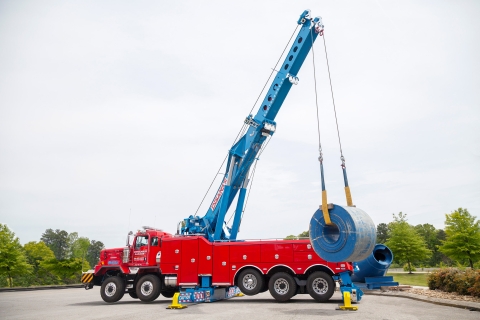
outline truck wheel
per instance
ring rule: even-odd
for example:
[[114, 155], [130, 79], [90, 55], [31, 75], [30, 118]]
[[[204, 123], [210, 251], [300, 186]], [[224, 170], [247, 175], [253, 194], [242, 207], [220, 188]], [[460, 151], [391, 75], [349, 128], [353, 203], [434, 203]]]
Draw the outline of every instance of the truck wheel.
[[260, 272], [255, 269], [244, 269], [239, 275], [238, 279], [237, 284], [242, 293], [246, 295], [255, 295], [259, 293], [262, 289], [264, 285], [264, 280], [263, 276]]
[[335, 284], [331, 276], [324, 272], [316, 271], [310, 275], [307, 279], [307, 289], [310, 295], [314, 299], [319, 302], [324, 302], [329, 300], [332, 296], [335, 290]]
[[176, 291], [162, 291], [161, 294], [166, 298], [172, 298], [174, 296], [175, 292]]
[[280, 272], [275, 274], [270, 278], [269, 285], [269, 290], [272, 296], [278, 301], [282, 302], [287, 301], [295, 295], [297, 288], [296, 282], [290, 274], [284, 272]]
[[138, 299], [138, 297], [136, 293], [137, 292], [131, 291], [129, 291], [128, 294], [129, 294], [131, 298], [136, 299]]
[[160, 280], [157, 276], [150, 274], [141, 277], [136, 286], [136, 293], [138, 297], [141, 301], [148, 302], [153, 301], [158, 298], [161, 289], [160, 286]]
[[101, 296], [104, 301], [108, 303], [118, 302], [124, 295], [125, 291], [125, 284], [122, 278], [117, 276], [113, 276], [105, 279], [101, 286]]

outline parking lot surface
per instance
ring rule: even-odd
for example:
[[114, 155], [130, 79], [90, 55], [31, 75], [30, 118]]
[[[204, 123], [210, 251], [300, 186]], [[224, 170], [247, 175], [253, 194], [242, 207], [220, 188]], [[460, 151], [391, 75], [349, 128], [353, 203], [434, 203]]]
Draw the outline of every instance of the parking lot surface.
[[367, 295], [363, 297], [361, 303], [357, 304], [359, 311], [340, 311], [336, 309], [341, 302], [341, 296], [337, 291], [328, 303], [317, 303], [307, 295], [297, 295], [290, 301], [286, 303], [278, 303], [267, 292], [251, 297], [239, 297], [212, 303], [188, 304], [188, 308], [181, 310], [170, 310], [166, 309], [172, 300], [161, 297], [152, 303], [143, 303], [127, 295], [119, 302], [112, 304], [104, 303], [100, 296], [98, 286], [88, 291], [82, 288], [32, 291], [0, 292], [0, 319], [142, 319], [146, 317], [158, 319], [239, 319], [243, 320], [262, 319], [316, 319], [320, 318], [337, 319], [403, 319], [480, 319], [480, 312], [432, 304], [399, 297]]

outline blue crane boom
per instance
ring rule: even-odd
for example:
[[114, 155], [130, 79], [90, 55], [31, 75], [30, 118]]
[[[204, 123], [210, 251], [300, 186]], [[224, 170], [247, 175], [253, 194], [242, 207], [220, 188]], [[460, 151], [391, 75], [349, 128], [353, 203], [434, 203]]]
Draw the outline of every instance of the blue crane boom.
[[[283, 63], [280, 67], [256, 115], [250, 114], [245, 120], [245, 124], [248, 128], [244, 135], [235, 143], [229, 151], [225, 174], [205, 217], [191, 216], [183, 220], [181, 234], [204, 234], [210, 241], [223, 240], [235, 240], [239, 230], [248, 182], [249, 171], [266, 139], [275, 132], [276, 124], [274, 120], [282, 105], [292, 85], [298, 83], [298, 73], [317, 36], [323, 32], [323, 27], [321, 17], [311, 18], [309, 10], [305, 10], [297, 22], [301, 27]], [[232, 225], [224, 230], [225, 216], [238, 193], [238, 198]]]

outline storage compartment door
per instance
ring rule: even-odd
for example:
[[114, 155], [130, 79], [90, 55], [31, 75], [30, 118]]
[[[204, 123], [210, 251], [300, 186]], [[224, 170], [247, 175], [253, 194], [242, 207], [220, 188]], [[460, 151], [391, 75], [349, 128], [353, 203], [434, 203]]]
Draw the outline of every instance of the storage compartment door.
[[182, 268], [181, 276], [179, 280], [179, 285], [198, 285], [198, 238], [194, 238], [190, 239], [182, 239], [181, 270]]
[[211, 276], [213, 272], [213, 266], [212, 251], [213, 245], [205, 239], [203, 238], [199, 238], [198, 240], [199, 250], [199, 254], [198, 259], [199, 263], [198, 268], [198, 274], [201, 275], [207, 276]]
[[213, 275], [212, 279], [213, 285], [231, 285], [231, 280], [229, 276], [230, 263], [229, 262], [229, 245], [219, 245], [213, 244]]

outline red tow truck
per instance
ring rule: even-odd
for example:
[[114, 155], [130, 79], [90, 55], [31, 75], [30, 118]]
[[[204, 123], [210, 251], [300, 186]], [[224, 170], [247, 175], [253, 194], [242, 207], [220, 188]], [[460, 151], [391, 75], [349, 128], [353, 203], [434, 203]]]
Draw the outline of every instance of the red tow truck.
[[[145, 302], [154, 301], [160, 294], [169, 298], [179, 291], [179, 302], [214, 301], [231, 297], [240, 291], [247, 295], [254, 295], [268, 290], [277, 301], [287, 301], [296, 294], [308, 293], [317, 301], [328, 301], [335, 290], [335, 280], [355, 294], [355, 290], [346, 274], [353, 272], [352, 264], [346, 262], [332, 263], [321, 259], [312, 248], [309, 240], [236, 240], [242, 218], [248, 185], [255, 171], [251, 167], [265, 148], [267, 139], [271, 137], [276, 130], [275, 118], [291, 88], [299, 82], [297, 75], [316, 38], [323, 35], [323, 25], [320, 17], [312, 17], [309, 10], [304, 10], [297, 22], [300, 28], [294, 39], [282, 65], [275, 69], [276, 73], [256, 115], [249, 114], [244, 121], [240, 132], [229, 151], [224, 176], [216, 194], [204, 217], [192, 215], [180, 222], [176, 235], [147, 227], [135, 234], [130, 234], [127, 247], [103, 250], [100, 255], [100, 262], [94, 269], [83, 274], [82, 279], [86, 289], [101, 285], [101, 296], [105, 302], [117, 302], [126, 293]], [[225, 217], [231, 206], [232, 208], [233, 223], [228, 227]], [[232, 206], [235, 199], [237, 204]]]
[[100, 260], [93, 270], [83, 274], [82, 280], [88, 289], [96, 285], [101, 286], [101, 296], [105, 302], [115, 302], [121, 299], [126, 293], [145, 302], [153, 301], [161, 294], [166, 297], [172, 297], [175, 292], [192, 292], [183, 296], [196, 296], [196, 301], [213, 301], [231, 297], [236, 293], [235, 286], [245, 295], [253, 295], [268, 290], [277, 301], [287, 301], [296, 294], [309, 293], [315, 300], [322, 302], [330, 299], [335, 290], [334, 275], [346, 271], [353, 271], [351, 263], [331, 263], [323, 260], [313, 250], [309, 240], [274, 240], [226, 241], [210, 242], [203, 236], [191, 236], [173, 235], [153, 228], [145, 227], [134, 235], [129, 235], [128, 245], [122, 248], [106, 249], [101, 251]]

